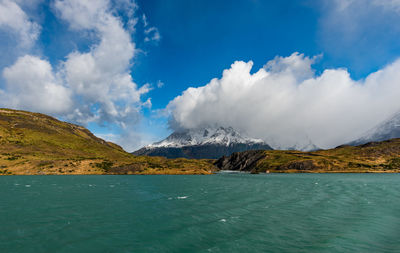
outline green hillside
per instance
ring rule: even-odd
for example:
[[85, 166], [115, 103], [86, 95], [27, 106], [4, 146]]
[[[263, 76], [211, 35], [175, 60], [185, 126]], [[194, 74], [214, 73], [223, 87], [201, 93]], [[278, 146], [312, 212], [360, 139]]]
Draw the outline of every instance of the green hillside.
[[200, 160], [201, 161], [182, 159], [167, 159], [159, 157], [142, 157], [134, 156], [126, 152], [119, 146], [96, 137], [84, 127], [64, 122], [43, 114], [7, 109], [0, 109], [0, 174], [6, 175], [13, 174], [209, 174], [215, 169], [208, 161]]

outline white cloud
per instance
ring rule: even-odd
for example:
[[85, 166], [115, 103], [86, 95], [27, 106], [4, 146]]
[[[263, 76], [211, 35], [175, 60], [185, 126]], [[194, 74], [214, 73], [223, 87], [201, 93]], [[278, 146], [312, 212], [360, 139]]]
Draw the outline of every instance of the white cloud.
[[[63, 66], [63, 74], [68, 85], [81, 100], [81, 104], [68, 118], [83, 123], [95, 119], [104, 122], [118, 123], [122, 127], [136, 123], [140, 116], [141, 96], [149, 91], [149, 86], [145, 85], [140, 88], [133, 81], [129, 70], [136, 50], [129, 31], [124, 29], [122, 21], [111, 11], [109, 1], [104, 0], [90, 1], [75, 0], [71, 1], [63, 1], [59, 0], [55, 2], [55, 6], [61, 18], [68, 22], [71, 28], [75, 30], [86, 30], [94, 32], [99, 39], [99, 43], [92, 46], [90, 51], [85, 53], [76, 51], [69, 54]], [[93, 111], [93, 107], [99, 107], [97, 111]], [[148, 106], [147, 102], [142, 106]]]
[[318, 45], [327, 57], [335, 64], [346, 62], [347, 66], [351, 68], [352, 74], [359, 76], [364, 76], [368, 73], [394, 60], [396, 55], [392, 52], [398, 52], [399, 48], [398, 38], [400, 35], [400, 26], [396, 25], [400, 20], [400, 0], [373, 0], [369, 1], [361, 0], [325, 0], [315, 3], [320, 7], [321, 15], [318, 21], [317, 40]]
[[28, 48], [32, 47], [35, 42], [40, 34], [40, 26], [36, 23], [30, 20], [24, 11], [20, 7], [16, 2], [9, 0], [0, 0], [0, 29], [4, 29], [18, 36], [16, 40], [20, 47], [24, 48]]
[[67, 88], [62, 85], [60, 80], [54, 76], [51, 65], [47, 61], [34, 56], [27, 55], [19, 58], [15, 64], [4, 69], [3, 74], [6, 81], [6, 92], [3, 91], [3, 96], [0, 92], [1, 103], [3, 106], [41, 112], [51, 114], [57, 114], [64, 113], [72, 108], [71, 92]]
[[356, 15], [357, 16], [361, 13], [355, 13], [353, 12], [357, 9], [362, 12], [363, 12], [370, 8], [374, 8], [376, 13], [376, 7], [382, 7], [385, 11], [394, 12], [400, 12], [400, 0], [374, 0], [370, 1], [358, 0], [333, 0], [335, 1], [330, 1], [330, 4], [333, 4], [334, 9], [331, 9], [332, 11], [337, 12], [345, 12], [349, 11]]
[[94, 133], [94, 134], [100, 138], [104, 139], [104, 140], [116, 143], [121, 146], [128, 152], [132, 152], [150, 143], [157, 141], [157, 139], [152, 135], [150, 135], [144, 132], [132, 131], [128, 131], [130, 132], [125, 132], [122, 134], [106, 133], [108, 134]]
[[12, 0], [15, 2], [19, 5], [23, 7], [26, 7], [34, 9], [38, 7], [37, 6], [43, 2], [45, 0], [28, 0], [30, 1], [24, 0]]
[[364, 54], [371, 54], [378, 53], [379, 57], [382, 58], [382, 51], [397, 45], [389, 45], [393, 43], [393, 37], [395, 42], [400, 32], [399, 26], [393, 25], [400, 21], [400, 0], [373, 0], [369, 1], [361, 0], [326, 0], [322, 1], [321, 16], [319, 23], [320, 28], [319, 31], [323, 43], [327, 44], [330, 50], [338, 52], [346, 52], [342, 49], [351, 48], [359, 55], [359, 50], [365, 51], [364, 47], [368, 46], [367, 50], [373, 47], [374, 50]]
[[372, 3], [377, 6], [380, 6], [384, 8], [389, 11], [393, 11], [400, 12], [400, 0], [373, 0]]
[[144, 13], [142, 16], [142, 20], [144, 28], [144, 32], [145, 36], [144, 41], [146, 42], [155, 41], [159, 41], [161, 38], [161, 36], [157, 28], [156, 27], [152, 27], [150, 26], [146, 16]]
[[147, 27], [149, 25], [147, 19], [146, 15], [144, 13], [142, 16], [142, 20], [144, 27]]
[[264, 66], [265, 70], [272, 74], [280, 74], [278, 75], [284, 74], [291, 77], [296, 78], [296, 81], [299, 82], [308, 79], [314, 75], [314, 71], [311, 66], [316, 60], [322, 56], [316, 56], [312, 58], [304, 57], [304, 55], [302, 54], [295, 53], [290, 56], [286, 57], [277, 56], [272, 60], [268, 62]]
[[100, 25], [103, 25], [110, 16], [107, 11], [109, 7], [109, 1], [105, 0], [83, 0], [79, 1], [75, 0], [56, 0], [54, 4], [55, 8], [59, 13], [62, 19], [68, 22], [68, 23], [72, 29], [80, 30], [81, 29], [91, 29], [95, 28]]
[[160, 80], [158, 80], [157, 83], [157, 88], [162, 88], [165, 84]]
[[120, 10], [119, 11], [124, 13], [127, 18], [126, 25], [127, 28], [132, 34], [135, 30], [135, 28], [138, 21], [138, 19], [135, 15], [136, 12], [138, 8], [138, 6], [135, 0], [120, 0], [115, 2], [116, 6], [116, 9]]
[[[43, 0], [36, 0], [29, 2], [17, 0], [0, 0], [0, 27], [18, 35], [18, 41], [28, 49], [19, 51], [15, 58], [21, 55], [13, 65], [9, 66], [10, 59], [6, 63], [8, 67], [4, 68], [2, 75], [5, 82], [0, 90], [0, 106], [37, 111], [63, 117], [64, 119], [85, 125], [90, 122], [96, 122], [100, 125], [119, 125], [121, 134], [127, 137], [137, 137], [126, 133], [133, 130], [140, 119], [142, 107], [151, 108], [151, 98], [142, 101], [142, 96], [151, 90], [150, 84], [146, 84], [139, 87], [133, 80], [130, 70], [137, 50], [131, 37], [138, 19], [135, 17], [137, 6], [134, 0], [113, 1], [107, 0], [55, 0], [52, 6], [58, 17], [67, 24], [74, 34], [81, 34], [86, 37], [88, 33], [93, 42], [88, 51], [74, 51], [68, 54], [56, 67], [42, 57], [32, 55], [33, 49], [29, 49], [36, 41], [40, 31], [40, 26], [30, 20], [28, 16], [21, 7], [25, 9], [30, 13], [37, 10], [37, 5]], [[125, 139], [126, 142], [136, 141]]]
[[193, 128], [214, 125], [231, 126], [254, 137], [262, 138], [276, 147], [288, 147], [308, 144], [309, 139], [321, 148], [330, 148], [350, 141], [358, 136], [400, 109], [398, 98], [400, 94], [400, 60], [395, 62], [359, 81], [352, 80], [346, 69], [326, 69], [320, 76], [315, 76], [311, 66], [314, 60], [301, 54], [295, 53], [288, 57], [278, 57], [267, 63], [265, 68], [260, 69], [253, 74], [249, 73], [254, 63], [238, 61], [233, 64], [230, 69], [224, 71], [221, 79], [212, 79], [207, 85], [197, 88], [189, 88], [167, 105], [172, 117], [171, 124], [172, 128]]

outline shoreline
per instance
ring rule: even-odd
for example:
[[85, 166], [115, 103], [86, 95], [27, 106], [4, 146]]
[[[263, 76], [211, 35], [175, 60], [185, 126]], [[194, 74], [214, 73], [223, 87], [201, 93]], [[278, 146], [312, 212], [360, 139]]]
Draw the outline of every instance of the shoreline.
[[139, 176], [154, 175], [169, 175], [174, 176], [174, 175], [178, 176], [185, 175], [217, 175], [240, 174], [262, 175], [271, 174], [399, 174], [400, 171], [295, 171], [275, 172], [271, 172], [267, 173], [263, 172], [256, 173], [252, 173], [248, 171], [234, 171], [228, 170], [230, 171], [221, 171], [206, 173], [134, 173], [122, 174], [110, 173], [104, 174], [106, 173], [97, 173], [99, 174], [93, 173], [84, 173], [80, 174], [74, 173], [69, 174], [65, 173], [61, 173], [57, 174], [55, 173], [43, 174], [45, 173], [39, 174], [31, 174], [27, 173], [21, 174], [4, 174], [0, 175], [0, 176], [84, 176], [118, 176], [123, 175], [130, 176], [141, 175]]

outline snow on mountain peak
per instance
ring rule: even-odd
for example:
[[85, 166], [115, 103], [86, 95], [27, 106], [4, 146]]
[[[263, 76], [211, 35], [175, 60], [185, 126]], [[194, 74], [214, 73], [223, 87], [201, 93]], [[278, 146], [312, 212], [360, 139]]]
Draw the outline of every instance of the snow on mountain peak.
[[151, 144], [146, 147], [147, 148], [172, 147], [194, 146], [196, 145], [215, 144], [227, 146], [231, 144], [260, 144], [265, 143], [260, 139], [255, 139], [243, 136], [236, 131], [231, 127], [222, 127], [214, 128], [209, 127], [205, 128], [193, 129], [179, 132], [175, 132], [162, 141]]
[[396, 138], [400, 138], [400, 112], [396, 113], [386, 120], [380, 123], [376, 126], [365, 133], [358, 139], [349, 143], [349, 145], [359, 145], [374, 141], [382, 141], [391, 139]]

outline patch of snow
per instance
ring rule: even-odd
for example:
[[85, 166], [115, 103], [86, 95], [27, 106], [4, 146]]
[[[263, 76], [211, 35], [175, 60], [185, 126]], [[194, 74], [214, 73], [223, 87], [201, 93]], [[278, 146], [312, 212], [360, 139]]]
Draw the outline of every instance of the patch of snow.
[[357, 145], [364, 144], [368, 142], [378, 141], [382, 141], [391, 139], [396, 138], [400, 138], [400, 112], [398, 112], [390, 117], [389, 119], [383, 122], [382, 122], [365, 133], [358, 139], [357, 140], [350, 143], [350, 145]]
[[154, 143], [147, 146], [144, 148], [150, 149], [164, 147], [172, 147], [177, 148], [187, 146], [203, 145], [212, 144], [216, 144], [228, 146], [232, 144], [262, 144], [265, 142], [263, 140], [246, 137], [240, 134], [231, 127], [223, 128], [225, 127], [213, 128], [209, 127], [207, 128], [197, 129], [193, 129], [185, 131], [179, 132], [175, 132], [165, 139], [159, 142]]

